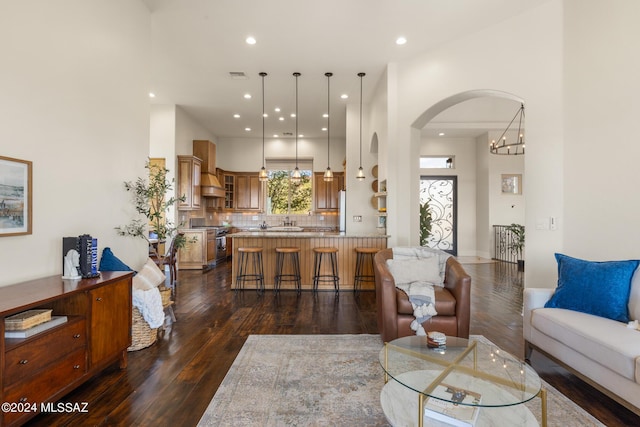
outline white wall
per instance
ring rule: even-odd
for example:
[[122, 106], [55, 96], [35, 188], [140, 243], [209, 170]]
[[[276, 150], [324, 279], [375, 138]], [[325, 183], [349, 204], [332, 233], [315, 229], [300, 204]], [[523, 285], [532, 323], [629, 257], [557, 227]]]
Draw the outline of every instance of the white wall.
[[[228, 138], [220, 137], [217, 144], [217, 166], [223, 169], [231, 171], [258, 171], [262, 166], [262, 138]], [[298, 159], [313, 159], [313, 167], [316, 172], [324, 171], [327, 166], [327, 138], [322, 139], [308, 138], [298, 138]], [[295, 159], [295, 139], [290, 138], [284, 139], [265, 138], [265, 158]], [[341, 138], [332, 138], [330, 150], [330, 166], [335, 173], [343, 171], [342, 164], [345, 158], [345, 140]]]
[[612, 2], [565, 0], [565, 50], [564, 71], [565, 121], [563, 179], [564, 183], [565, 217], [560, 226], [564, 236], [564, 252], [570, 255], [598, 260], [638, 258], [640, 200], [637, 189], [640, 142], [635, 129], [640, 113], [638, 98], [640, 94], [640, 58], [636, 44], [640, 37], [640, 27], [637, 22], [640, 12], [640, 3], [636, 0], [617, 0]]
[[131, 204], [123, 186], [124, 180], [133, 180], [145, 172], [144, 165], [149, 152], [149, 89], [150, 19], [148, 11], [142, 2], [125, 0], [94, 2], [81, 0], [33, 1], [26, 2], [3, 2], [0, 6], [0, 50], [3, 56], [0, 71], [0, 116], [0, 153], [5, 156], [33, 161], [33, 235], [0, 238], [0, 286], [45, 276], [62, 274], [62, 237], [87, 233], [98, 239], [100, 252], [106, 245], [133, 268], [140, 268], [147, 255], [145, 241], [117, 236], [114, 227], [128, 222], [132, 214]]
[[[420, 138], [419, 131], [411, 126], [424, 126], [418, 120], [427, 109], [444, 99], [463, 92], [487, 88], [512, 94], [525, 100], [527, 111], [526, 125], [529, 144], [527, 145], [525, 191], [527, 195], [526, 220], [528, 231], [526, 251], [527, 263], [527, 277], [536, 273], [542, 282], [554, 279], [555, 267], [552, 253], [563, 245], [561, 233], [534, 229], [535, 217], [562, 216], [562, 170], [563, 166], [562, 147], [562, 38], [562, 0], [552, 0], [540, 6], [492, 27], [442, 46], [412, 60], [388, 65], [388, 130], [394, 138], [383, 142], [388, 145], [389, 211], [393, 219], [389, 223], [390, 245], [418, 243], [418, 203], [416, 195], [419, 187], [417, 153]], [[372, 130], [376, 131], [383, 123], [372, 123]]]

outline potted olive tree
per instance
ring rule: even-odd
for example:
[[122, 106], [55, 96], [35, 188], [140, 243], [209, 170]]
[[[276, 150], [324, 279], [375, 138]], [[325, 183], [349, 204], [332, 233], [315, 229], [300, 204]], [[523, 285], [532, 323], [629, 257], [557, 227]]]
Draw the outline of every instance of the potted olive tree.
[[157, 245], [153, 245], [150, 240], [151, 236], [159, 242], [173, 241], [174, 246], [178, 249], [184, 247], [188, 239], [182, 234], [178, 234], [178, 226], [166, 218], [166, 212], [179, 201], [185, 201], [185, 196], [177, 197], [169, 196], [174, 180], [167, 179], [168, 168], [147, 162], [145, 168], [149, 170], [148, 178], [139, 177], [135, 182], [124, 182], [126, 191], [131, 192], [135, 210], [144, 217], [144, 219], [136, 218], [126, 225], [116, 227], [118, 234], [124, 236], [130, 236], [145, 239], [149, 244], [150, 252], [160, 260], [164, 254], [160, 255], [157, 251]]
[[522, 258], [525, 241], [525, 229], [523, 225], [513, 223], [505, 228], [510, 232], [512, 237], [507, 247], [517, 258], [518, 271], [524, 271], [524, 261]]

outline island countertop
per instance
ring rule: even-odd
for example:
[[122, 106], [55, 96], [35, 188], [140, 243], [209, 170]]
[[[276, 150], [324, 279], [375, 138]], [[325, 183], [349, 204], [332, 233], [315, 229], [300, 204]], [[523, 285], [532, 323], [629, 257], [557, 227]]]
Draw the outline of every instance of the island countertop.
[[320, 237], [343, 238], [388, 238], [391, 236], [374, 233], [365, 233], [351, 234], [343, 232], [328, 232], [306, 231], [295, 231], [291, 232], [283, 231], [271, 231], [267, 230], [253, 231], [242, 231], [226, 235], [229, 237], [233, 238], [242, 237], [251, 237], [274, 238], [309, 238]]
[[[265, 288], [273, 290], [276, 265], [276, 254], [275, 249], [279, 247], [294, 247], [299, 248], [300, 269], [302, 286], [302, 290], [311, 290], [313, 285], [314, 253], [313, 249], [319, 247], [335, 247], [338, 251], [337, 256], [340, 291], [353, 291], [356, 262], [356, 248], [371, 248], [382, 249], [387, 247], [387, 240], [390, 236], [373, 233], [354, 234], [322, 231], [267, 231], [243, 231], [226, 235], [233, 240], [232, 273], [232, 289], [236, 289], [236, 277], [238, 273], [238, 265], [239, 257], [237, 249], [241, 247], [248, 247], [261, 248]], [[283, 290], [294, 290], [294, 282], [283, 282], [281, 286]], [[333, 285], [326, 282], [319, 285], [319, 290], [333, 290]], [[362, 285], [362, 290], [372, 290], [376, 287], [372, 281]], [[371, 268], [367, 266], [365, 274], [373, 274]], [[251, 289], [257, 289], [252, 284], [246, 284]]]

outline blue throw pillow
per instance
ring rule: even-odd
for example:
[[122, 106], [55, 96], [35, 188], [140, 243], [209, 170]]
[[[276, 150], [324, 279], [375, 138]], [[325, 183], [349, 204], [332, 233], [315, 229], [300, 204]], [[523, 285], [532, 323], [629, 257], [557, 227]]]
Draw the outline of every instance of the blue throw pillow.
[[558, 265], [558, 285], [552, 298], [546, 303], [544, 307], [557, 308], [562, 308], [590, 314], [622, 322], [629, 322], [628, 303], [632, 277], [640, 262], [639, 260], [593, 262], [574, 258], [561, 254], [555, 254]]
[[103, 249], [102, 256], [100, 261], [99, 270], [102, 271], [134, 271], [118, 258], [114, 255], [110, 248], [107, 247]]

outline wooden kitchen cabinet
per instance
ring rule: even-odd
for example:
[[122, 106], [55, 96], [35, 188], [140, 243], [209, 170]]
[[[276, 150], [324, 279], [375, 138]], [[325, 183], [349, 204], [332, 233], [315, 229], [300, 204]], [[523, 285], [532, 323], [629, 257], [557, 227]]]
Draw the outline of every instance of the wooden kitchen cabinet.
[[[178, 263], [179, 269], [202, 269], [207, 263], [207, 232], [206, 228], [201, 230], [182, 230], [187, 241], [186, 245], [178, 250]], [[192, 241], [195, 237], [196, 241]]]
[[239, 211], [257, 211], [261, 210], [262, 186], [262, 182], [259, 181], [259, 177], [257, 173], [235, 173], [235, 209]]
[[178, 197], [186, 196], [185, 201], [178, 201], [178, 210], [197, 210], [201, 208], [201, 174], [202, 162], [200, 158], [193, 156], [178, 156]]
[[[0, 379], [1, 385], [0, 390], [2, 402], [32, 404], [55, 402], [106, 367], [117, 362], [122, 369], [127, 366], [127, 349], [131, 343], [132, 301], [131, 290], [133, 272], [102, 272], [100, 277], [75, 281], [61, 279], [59, 275], [33, 280], [0, 288]], [[4, 338], [6, 317], [32, 309], [53, 309], [52, 316], [67, 316], [67, 322], [26, 338]], [[15, 426], [23, 424], [37, 412], [1, 412], [0, 426]]]
[[338, 191], [343, 190], [344, 188], [344, 172], [334, 172], [334, 177], [333, 181], [327, 182], [323, 180], [323, 172], [316, 172], [314, 175], [314, 192], [315, 210], [318, 212], [337, 212], [339, 208], [338, 203]]

